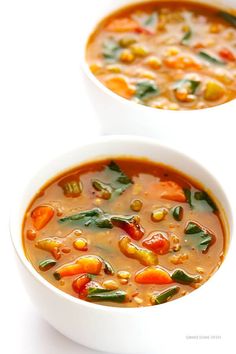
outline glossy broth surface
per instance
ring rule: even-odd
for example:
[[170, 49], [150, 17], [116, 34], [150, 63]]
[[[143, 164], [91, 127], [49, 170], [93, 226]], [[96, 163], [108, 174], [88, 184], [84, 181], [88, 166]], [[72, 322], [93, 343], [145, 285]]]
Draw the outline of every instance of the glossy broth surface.
[[86, 56], [89, 67], [98, 80], [115, 93], [125, 98], [147, 106], [163, 109], [177, 110], [200, 109], [219, 105], [232, 100], [236, 98], [236, 16], [222, 11], [218, 9], [198, 4], [179, 1], [154, 1], [139, 3], [123, 8], [104, 19], [97, 27], [88, 42]]
[[148, 160], [124, 157], [93, 162], [80, 166], [57, 177], [41, 188], [26, 211], [22, 233], [24, 247], [26, 256], [40, 275], [56, 287], [75, 297], [105, 305], [132, 307], [157, 305], [185, 295], [202, 285], [217, 269], [223, 260], [226, 242], [225, 230], [221, 216], [220, 208], [199, 184], [169, 167], [157, 164]]

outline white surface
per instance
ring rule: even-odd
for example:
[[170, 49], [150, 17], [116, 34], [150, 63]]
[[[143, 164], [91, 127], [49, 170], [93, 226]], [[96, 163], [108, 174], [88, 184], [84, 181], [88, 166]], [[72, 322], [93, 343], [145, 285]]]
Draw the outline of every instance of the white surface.
[[[32, 306], [19, 278], [8, 231], [9, 208], [14, 202], [14, 184], [20, 179], [27, 179], [44, 163], [45, 157], [53, 156], [76, 146], [77, 141], [89, 141], [99, 133], [93, 110], [89, 105], [84, 90], [78, 61], [79, 55], [78, 43], [83, 33], [83, 23], [86, 19], [84, 11], [86, 4], [79, 0], [71, 1], [32, 0], [27, 1], [7, 0], [0, 2], [0, 89], [0, 117], [1, 127], [0, 131], [1, 171], [0, 177], [1, 195], [0, 204], [1, 226], [1, 252], [0, 256], [1, 278], [0, 304], [1, 346], [6, 354], [50, 354], [55, 352], [59, 354], [94, 354], [97, 353], [75, 344], [58, 333], [40, 318]], [[212, 146], [208, 137], [215, 132], [215, 126], [207, 132], [203, 126], [203, 135], [187, 146], [185, 150], [206, 163], [209, 169], [216, 174], [231, 196], [235, 207], [236, 203], [235, 134], [235, 111], [232, 116], [222, 117], [222, 125], [228, 124], [228, 131], [216, 145]], [[202, 339], [194, 340], [186, 339], [186, 347], [177, 349], [185, 354], [187, 346], [192, 343], [191, 354], [212, 351], [216, 354], [224, 352], [231, 354], [235, 353], [235, 340], [232, 335], [236, 314], [234, 296], [236, 288], [234, 279], [225, 290], [226, 296], [215, 310], [214, 322], [219, 321], [218, 333], [212, 333], [210, 327], [208, 333], [202, 333], [197, 327], [195, 333], [188, 333], [188, 324], [186, 324], [186, 335], [221, 335], [222, 339]], [[98, 2], [106, 0], [94, 0], [90, 10], [95, 13]], [[188, 129], [195, 130], [190, 121]], [[234, 268], [231, 273], [235, 280]], [[233, 318], [233, 323], [228, 322]]]

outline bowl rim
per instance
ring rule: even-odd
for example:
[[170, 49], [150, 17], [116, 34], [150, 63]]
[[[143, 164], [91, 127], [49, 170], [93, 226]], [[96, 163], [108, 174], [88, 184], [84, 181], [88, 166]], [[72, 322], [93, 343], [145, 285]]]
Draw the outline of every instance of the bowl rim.
[[[107, 95], [116, 100], [118, 103], [126, 105], [128, 107], [135, 108], [146, 111], [147, 109], [151, 111], [157, 111], [160, 115], [160, 111], [164, 113], [161, 114], [168, 114], [171, 119], [178, 114], [178, 119], [185, 118], [189, 113], [193, 114], [193, 112], [206, 112], [209, 116], [209, 118], [211, 113], [213, 117], [213, 115], [216, 110], [222, 109], [226, 106], [232, 109], [236, 107], [236, 98], [218, 105], [210, 107], [205, 107], [201, 109], [196, 109], [176, 110], [156, 108], [138, 103], [133, 100], [130, 100], [118, 95], [108, 88], [103, 84], [97, 78], [91, 71], [89, 67], [88, 63], [86, 59], [87, 47], [90, 37], [94, 32], [101, 21], [116, 11], [132, 4], [138, 4], [144, 2], [141, 0], [128, 0], [127, 4], [122, 6], [118, 5], [111, 11], [106, 11], [98, 20], [94, 21], [93, 25], [90, 25], [83, 40], [81, 57], [80, 61], [80, 65], [82, 69], [85, 74], [89, 79], [98, 89], [102, 91]], [[226, 8], [220, 3], [216, 4], [209, 5], [216, 8]], [[189, 0], [189, 2], [195, 3], [198, 1], [204, 4], [203, 0]], [[171, 1], [169, 0], [165, 0], [166, 2]], [[177, 2], [179, 0], [173, 0]], [[201, 113], [199, 118], [197, 119], [201, 118]], [[184, 2], [185, 0], [181, 0]], [[236, 11], [236, 4], [235, 9]]]
[[[202, 164], [193, 158], [179, 150], [162, 143], [152, 138], [141, 136], [125, 135], [112, 135], [108, 136], [101, 136], [89, 143], [79, 145], [75, 148], [71, 149], [60, 155], [55, 157], [45, 164], [31, 177], [30, 181], [26, 182], [21, 190], [19, 198], [21, 202], [25, 193], [29, 188], [38, 174], [45, 169], [52, 163], [56, 163], [64, 156], [76, 153], [82, 146], [84, 149], [105, 143], [131, 143], [151, 145], [156, 148], [160, 148], [165, 150], [170, 154], [179, 156], [179, 158], [183, 158], [205, 172], [222, 192], [229, 210], [226, 216], [226, 223], [228, 224], [229, 236], [228, 244], [230, 244], [233, 232], [233, 227], [232, 208], [231, 203], [217, 178]], [[149, 306], [129, 308], [130, 307], [122, 307], [106, 306], [99, 304], [85, 301], [68, 294], [58, 288], [49, 282], [42, 276], [37, 271], [26, 257], [23, 247], [22, 236], [22, 231], [19, 232], [18, 227], [18, 222], [13, 219], [15, 219], [14, 215], [18, 215], [17, 211], [20, 207], [16, 202], [16, 205], [12, 207], [10, 214], [9, 225], [11, 240], [16, 253], [20, 262], [35, 280], [59, 297], [72, 303], [86, 307], [89, 309], [117, 314], [132, 312], [133, 314], [138, 312], [141, 313], [152, 311], [159, 306]], [[200, 288], [196, 289], [197, 293], [206, 288], [207, 284], [211, 283], [212, 279], [215, 279], [217, 274], [221, 274], [223, 268], [226, 260], [225, 259], [224, 259], [220, 266], [204, 284]], [[166, 309], [176, 303], [175, 301], [171, 301], [164, 304]], [[20, 234], [21, 242], [17, 245], [15, 234]], [[196, 292], [194, 291], [187, 295], [188, 300], [190, 296], [192, 299]], [[176, 299], [178, 302], [185, 301], [186, 296]], [[230, 245], [226, 251], [226, 259], [230, 248]], [[64, 170], [61, 170], [53, 174], [55, 176]], [[73, 167], [73, 166], [65, 168], [65, 171]], [[141, 153], [139, 157], [143, 157]], [[31, 201], [28, 200], [27, 205]], [[23, 220], [21, 218], [21, 226]]]

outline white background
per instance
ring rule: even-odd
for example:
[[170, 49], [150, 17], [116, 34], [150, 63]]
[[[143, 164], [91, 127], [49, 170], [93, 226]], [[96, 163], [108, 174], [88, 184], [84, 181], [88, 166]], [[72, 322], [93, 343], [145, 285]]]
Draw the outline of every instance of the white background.
[[[34, 174], [36, 170], [50, 158], [76, 146], [81, 141], [90, 141], [99, 134], [99, 126], [96, 115], [87, 98], [80, 69], [79, 58], [79, 44], [83, 35], [83, 24], [89, 14], [95, 11], [101, 0], [90, 1], [89, 11], [86, 11], [86, 0], [68, 1], [5, 0], [0, 2], [0, 112], [0, 218], [1, 222], [0, 235], [0, 340], [1, 352], [12, 354], [87, 354], [95, 354], [95, 352], [75, 344], [61, 335], [41, 319], [32, 305], [20, 281], [9, 236], [8, 225], [10, 207], [14, 202], [14, 190], [20, 180], [27, 179]], [[235, 207], [236, 193], [236, 180], [235, 157], [236, 146], [235, 129], [236, 112], [232, 112], [232, 117], [222, 117], [222, 126], [228, 125], [228, 131], [213, 147], [210, 142], [210, 136], [215, 134], [214, 125], [207, 124], [203, 127], [203, 136], [193, 140], [193, 145], [182, 148], [202, 162], [214, 173], [221, 182]], [[218, 306], [224, 306], [233, 322], [230, 326], [235, 326], [236, 311], [235, 304], [235, 294], [236, 286], [235, 267], [232, 271], [233, 280], [225, 291], [226, 296]], [[235, 352], [235, 338], [228, 338], [224, 343], [225, 351], [230, 354]], [[222, 345], [216, 340], [210, 347], [216, 354], [222, 352]], [[215, 321], [219, 320], [219, 333], [228, 326], [229, 322], [221, 323], [217, 316], [217, 307]], [[199, 352], [196, 341], [192, 348], [191, 353]], [[189, 129], [194, 130], [194, 126], [189, 122]], [[184, 354], [184, 348], [178, 348]]]

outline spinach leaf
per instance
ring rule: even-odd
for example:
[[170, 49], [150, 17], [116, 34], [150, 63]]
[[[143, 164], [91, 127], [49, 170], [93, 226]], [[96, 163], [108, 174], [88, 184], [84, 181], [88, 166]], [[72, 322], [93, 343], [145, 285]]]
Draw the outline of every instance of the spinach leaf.
[[204, 201], [212, 208], [213, 212], [218, 211], [218, 208], [215, 203], [205, 191], [199, 191], [194, 193], [194, 197], [195, 199], [200, 201]]
[[213, 235], [211, 235], [208, 231], [204, 229], [198, 224], [194, 222], [189, 222], [186, 227], [185, 230], [185, 234], [188, 235], [187, 242], [189, 242], [199, 249], [200, 251], [205, 252], [206, 252], [212, 243], [213, 239]]
[[181, 44], [186, 45], [190, 44], [189, 43], [190, 38], [191, 40], [192, 35], [192, 31], [190, 28], [190, 30], [186, 32], [181, 41]]
[[173, 87], [175, 89], [183, 89], [181, 88], [185, 87], [187, 88], [189, 93], [192, 94], [194, 94], [199, 86], [201, 82], [196, 80], [184, 79], [183, 79], [176, 82]]
[[156, 305], [161, 304], [166, 302], [172, 297], [179, 292], [180, 288], [176, 286], [173, 287], [168, 289], [162, 292], [157, 295], [154, 296], [154, 300]]
[[227, 22], [234, 26], [235, 28], [236, 26], [236, 16], [232, 14], [222, 11], [221, 11], [217, 14]]
[[211, 63], [221, 65], [223, 65], [227, 64], [223, 61], [203, 51], [200, 51], [198, 54], [198, 56], [207, 61]]
[[193, 208], [192, 199], [192, 197], [191, 190], [187, 188], [185, 188], [183, 189], [187, 202], [191, 208]]
[[157, 26], [158, 16], [156, 12], [153, 12], [151, 15], [146, 18], [142, 26], [144, 28], [148, 30], [155, 31], [155, 30]]
[[103, 50], [102, 52], [105, 59], [110, 60], [115, 60], [118, 58], [119, 52], [121, 48], [119, 44], [117, 43], [115, 39], [111, 38], [109, 38], [105, 40], [103, 44]]
[[155, 82], [153, 81], [148, 80], [146, 81], [142, 81], [137, 83], [136, 88], [136, 92], [135, 97], [136, 97], [141, 100], [145, 100], [146, 99], [159, 94], [159, 89]]

